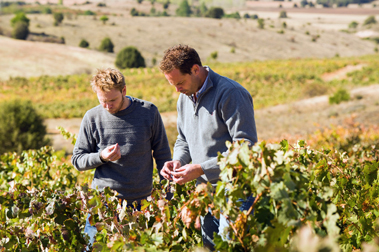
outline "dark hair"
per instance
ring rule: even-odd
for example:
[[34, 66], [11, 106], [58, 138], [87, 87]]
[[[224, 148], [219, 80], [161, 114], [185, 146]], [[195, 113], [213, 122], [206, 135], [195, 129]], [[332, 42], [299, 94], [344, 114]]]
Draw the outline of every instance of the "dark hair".
[[200, 58], [196, 50], [186, 45], [181, 45], [179, 44], [165, 51], [165, 53], [159, 67], [163, 73], [168, 73], [175, 69], [179, 69], [182, 74], [191, 74], [191, 70], [192, 66], [196, 64], [202, 66]]

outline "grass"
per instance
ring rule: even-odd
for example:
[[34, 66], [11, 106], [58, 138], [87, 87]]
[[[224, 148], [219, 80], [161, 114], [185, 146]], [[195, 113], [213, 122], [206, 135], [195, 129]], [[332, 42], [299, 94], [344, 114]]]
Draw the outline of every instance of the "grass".
[[[259, 109], [280, 104], [284, 104], [302, 99], [319, 93], [311, 92], [316, 86], [326, 94], [332, 94], [340, 88], [350, 89], [356, 87], [379, 83], [379, 72], [375, 70], [379, 68], [379, 58], [374, 55], [369, 56], [344, 58], [316, 59], [302, 59], [259, 61], [247, 63], [212, 63], [211, 68], [218, 73], [237, 81], [247, 89], [253, 97], [255, 109]], [[97, 98], [90, 86], [91, 75], [83, 74], [56, 77], [46, 76], [28, 78], [13, 78], [7, 81], [0, 82], [0, 97], [4, 100], [18, 98], [31, 100], [39, 113], [45, 118], [67, 118], [82, 117], [87, 110], [99, 104]], [[121, 72], [125, 75], [127, 86], [127, 94], [139, 98], [153, 102], [159, 108], [160, 112], [175, 111], [177, 99], [179, 95], [167, 82], [163, 74], [159, 72], [158, 68], [128, 69]], [[332, 72], [349, 65], [363, 64], [367, 65], [361, 70], [349, 73], [347, 79], [325, 82], [322, 78], [323, 74]]]

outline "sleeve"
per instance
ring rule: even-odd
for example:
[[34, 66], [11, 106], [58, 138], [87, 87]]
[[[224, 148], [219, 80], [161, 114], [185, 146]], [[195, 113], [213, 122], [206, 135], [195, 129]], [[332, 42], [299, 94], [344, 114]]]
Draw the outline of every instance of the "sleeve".
[[171, 152], [168, 141], [164, 125], [160, 114], [157, 108], [154, 116], [154, 120], [152, 132], [153, 132], [152, 143], [153, 156], [155, 160], [157, 167], [159, 171], [161, 170], [165, 162], [171, 160]]
[[86, 114], [83, 118], [73, 152], [73, 154], [71, 159], [72, 163], [77, 170], [82, 171], [93, 169], [98, 167], [104, 163], [100, 158], [100, 152], [102, 151], [96, 152], [96, 143], [92, 133], [90, 130], [88, 117]]
[[[254, 113], [253, 101], [251, 95], [245, 90], [235, 89], [229, 94], [224, 96], [219, 104], [219, 113], [228, 129], [232, 142], [243, 139], [248, 142], [251, 147], [258, 141]], [[200, 164], [209, 182], [210, 181], [218, 180], [220, 171], [219, 166], [217, 163], [218, 158], [215, 157]], [[225, 151], [221, 154], [225, 156], [229, 153]]]
[[182, 114], [180, 110], [179, 101], [181, 100], [178, 100], [178, 104], [177, 109], [178, 113], [177, 124], [178, 136], [174, 146], [174, 149], [173, 160], [179, 160], [182, 166], [183, 166], [190, 163], [192, 159], [191, 158], [188, 144], [186, 140], [186, 136], [184, 134], [182, 129], [183, 127], [183, 121]]

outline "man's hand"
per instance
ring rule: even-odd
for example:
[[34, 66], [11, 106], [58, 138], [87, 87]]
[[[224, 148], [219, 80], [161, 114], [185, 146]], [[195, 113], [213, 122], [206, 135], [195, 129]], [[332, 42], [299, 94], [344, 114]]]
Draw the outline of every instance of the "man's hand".
[[107, 161], [115, 161], [121, 158], [121, 153], [120, 148], [117, 142], [116, 144], [108, 147], [103, 150], [100, 155], [101, 155], [102, 160]]
[[174, 171], [170, 173], [173, 175], [173, 181], [181, 185], [182, 185], [193, 180], [198, 178], [199, 177], [204, 174], [200, 164], [188, 164], [186, 165], [174, 170]]
[[165, 162], [165, 163], [163, 167], [160, 172], [160, 173], [164, 178], [168, 180], [172, 180], [172, 174], [171, 176], [172, 171], [176, 171], [175, 170], [180, 168], [181, 166], [181, 165], [180, 161], [176, 160], [171, 161]]

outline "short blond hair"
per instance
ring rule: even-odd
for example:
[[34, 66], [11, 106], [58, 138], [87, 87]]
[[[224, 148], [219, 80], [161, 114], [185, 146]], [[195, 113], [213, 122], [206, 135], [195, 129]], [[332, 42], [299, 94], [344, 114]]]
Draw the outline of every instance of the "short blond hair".
[[122, 73], [119, 71], [115, 69], [108, 68], [106, 69], [98, 69], [96, 74], [93, 77], [91, 81], [91, 85], [92, 89], [96, 92], [96, 88], [98, 88], [103, 91], [107, 92], [113, 89], [117, 89], [121, 92], [125, 86], [125, 79]]

